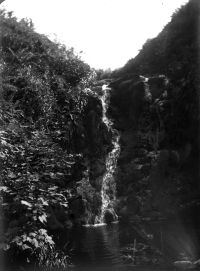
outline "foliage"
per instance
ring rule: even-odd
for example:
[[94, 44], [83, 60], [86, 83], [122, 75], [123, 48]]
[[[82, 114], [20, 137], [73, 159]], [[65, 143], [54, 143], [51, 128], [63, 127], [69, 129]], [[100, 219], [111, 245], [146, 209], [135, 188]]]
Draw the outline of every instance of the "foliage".
[[[22, 265], [29, 263], [49, 267], [66, 267], [69, 258], [58, 251], [48, 229], [57, 208], [64, 214], [64, 222], [67, 218], [69, 211], [69, 201], [77, 196], [76, 187], [76, 182], [81, 180], [81, 169], [77, 173], [77, 169], [83, 156], [76, 145], [86, 133], [82, 124], [84, 111], [88, 101], [88, 94], [83, 90], [92, 84], [95, 75], [88, 65], [82, 61], [73, 49], [66, 49], [64, 45], [49, 40], [46, 36], [36, 33], [32, 22], [23, 18], [20, 22], [11, 14], [0, 11], [1, 25], [1, 71], [2, 79], [0, 91], [0, 144], [1, 182], [0, 187], [3, 213], [4, 231], [4, 236], [1, 236], [1, 247], [8, 258], [12, 257], [14, 264], [17, 260]], [[62, 229], [65, 225], [55, 218], [56, 222]]]
[[[171, 211], [171, 206], [178, 211], [184, 206], [192, 204], [199, 205], [199, 119], [199, 48], [198, 33], [200, 2], [196, 0], [190, 0], [186, 5], [182, 7], [173, 14], [171, 20], [156, 38], [148, 40], [135, 58], [128, 61], [126, 65], [112, 74], [117, 79], [110, 84], [114, 89], [111, 97], [112, 113], [116, 120], [116, 124], [121, 133], [121, 156], [119, 160], [118, 189], [119, 195], [123, 195], [130, 208], [136, 212], [143, 209], [143, 204], [151, 213], [151, 218], [157, 209]], [[150, 92], [149, 101], [145, 96], [145, 91]], [[152, 159], [155, 154], [156, 162]], [[143, 80], [148, 77], [148, 82]], [[140, 169], [135, 168], [135, 163]], [[151, 201], [148, 200], [151, 195]]]
[[172, 16], [171, 20], [164, 28], [156, 38], [148, 39], [136, 57], [128, 61], [125, 66], [115, 72], [115, 76], [123, 76], [127, 74], [141, 74], [145, 75], [159, 74], [163, 74], [177, 81], [182, 79], [184, 77], [186, 78], [192, 74], [196, 70], [198, 63], [196, 56], [198, 52], [198, 44], [197, 37], [199, 5], [199, 2], [195, 0], [191, 0], [189, 3], [177, 10]]
[[199, 1], [194, 0], [190, 0], [187, 4], [176, 11], [172, 16], [171, 20], [156, 38], [147, 40], [140, 52], [134, 59], [130, 59], [125, 66], [113, 73], [114, 77], [121, 77], [121, 81], [119, 83], [126, 80], [132, 80], [136, 75], [143, 75], [148, 77], [163, 74], [169, 79], [169, 85], [168, 97], [157, 102], [164, 102], [163, 111], [164, 122], [168, 134], [170, 147], [183, 146], [188, 141], [193, 141], [195, 145], [195, 149], [198, 145], [198, 140], [196, 136], [198, 132], [199, 118], [199, 92], [198, 94], [199, 77], [198, 73], [199, 67], [199, 43], [198, 39]]
[[96, 70], [96, 72], [97, 80], [110, 79], [111, 79], [111, 75], [112, 73], [111, 69], [105, 69], [107, 70], [100, 69]]

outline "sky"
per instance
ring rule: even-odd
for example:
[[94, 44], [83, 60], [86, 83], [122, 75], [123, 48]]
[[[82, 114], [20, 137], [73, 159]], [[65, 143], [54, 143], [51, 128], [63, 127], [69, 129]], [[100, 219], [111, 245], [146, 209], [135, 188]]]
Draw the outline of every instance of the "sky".
[[50, 39], [55, 39], [63, 43], [68, 47], [74, 47], [75, 51], [80, 54], [82, 59], [92, 67], [98, 69], [113, 69], [121, 67], [131, 58], [137, 55], [142, 46], [147, 39], [155, 37], [169, 21], [174, 11], [182, 5], [188, 2], [188, 0], [56, 0], [6, 0], [0, 6], [8, 11], [14, 11], [14, 15], [19, 18], [31, 18], [35, 26], [35, 30], [40, 33], [48, 35]]

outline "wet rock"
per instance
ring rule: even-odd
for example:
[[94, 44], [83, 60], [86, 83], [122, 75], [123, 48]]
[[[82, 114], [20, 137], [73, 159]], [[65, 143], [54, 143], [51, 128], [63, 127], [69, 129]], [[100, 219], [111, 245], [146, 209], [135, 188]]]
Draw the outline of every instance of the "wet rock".
[[186, 270], [190, 269], [194, 267], [194, 265], [191, 261], [187, 260], [183, 260], [181, 261], [176, 261], [172, 264], [175, 266], [176, 270]]
[[200, 265], [200, 259], [197, 260], [193, 263], [195, 267], [198, 267], [199, 269]]
[[109, 209], [105, 211], [104, 218], [105, 223], [107, 223], [108, 224], [117, 220], [117, 217], [114, 211], [115, 210]]
[[94, 88], [93, 86], [93, 91], [94, 91], [100, 95], [103, 95], [102, 86], [95, 86]]
[[90, 168], [92, 175], [91, 177], [93, 178], [97, 178], [98, 176], [102, 176], [104, 173], [106, 169], [105, 164], [105, 163], [104, 159], [100, 159], [92, 161]]
[[164, 91], [166, 87], [166, 78], [161, 76], [156, 76], [158, 77], [153, 77], [149, 78], [149, 81], [148, 81], [151, 92], [151, 93], [153, 100], [154, 100], [160, 97], [161, 95]]

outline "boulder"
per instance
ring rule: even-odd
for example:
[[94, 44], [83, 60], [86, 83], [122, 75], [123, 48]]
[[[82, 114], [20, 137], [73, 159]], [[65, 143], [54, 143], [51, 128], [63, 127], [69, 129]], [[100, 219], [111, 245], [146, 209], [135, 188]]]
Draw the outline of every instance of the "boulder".
[[174, 265], [176, 269], [177, 270], [186, 270], [194, 268], [194, 265], [191, 261], [187, 260], [183, 260], [181, 261], [176, 261], [175, 260]]

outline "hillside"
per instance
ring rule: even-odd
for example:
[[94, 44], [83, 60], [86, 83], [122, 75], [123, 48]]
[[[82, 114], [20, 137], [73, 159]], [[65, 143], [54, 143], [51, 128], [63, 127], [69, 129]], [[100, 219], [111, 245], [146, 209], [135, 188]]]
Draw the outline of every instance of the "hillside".
[[177, 81], [183, 77], [186, 79], [188, 76], [197, 72], [198, 58], [197, 58], [199, 46], [198, 42], [199, 6], [198, 0], [193, 0], [176, 11], [172, 16], [171, 20], [156, 38], [147, 40], [140, 51], [140, 52], [134, 59], [130, 59], [125, 65], [124, 67], [114, 72], [117, 76], [121, 76], [131, 74], [133, 73], [146, 75], [155, 74], [164, 74], [172, 79], [173, 78]]
[[153, 217], [175, 215], [183, 213], [187, 214], [197, 216], [196, 210], [199, 203], [200, 184], [199, 179], [199, 99], [199, 42], [198, 37], [200, 6], [199, 1], [193, 0], [174, 13], [171, 20], [157, 37], [146, 42], [138, 55], [133, 59], [129, 60], [125, 66], [113, 72], [115, 80], [109, 85], [113, 88], [110, 112], [114, 119], [116, 127], [121, 133], [121, 142], [122, 150], [118, 165], [118, 194], [120, 198], [119, 209], [123, 215], [143, 215]]
[[105, 158], [111, 146], [111, 136], [106, 126], [102, 121], [102, 106], [99, 96], [92, 91], [86, 91], [95, 83], [95, 73], [87, 64], [82, 61], [72, 48], [66, 49], [64, 45], [51, 41], [44, 35], [36, 33], [32, 22], [24, 19], [19, 22], [12, 14], [1, 11], [0, 15], [1, 23], [1, 65], [0, 136], [1, 148], [0, 152], [1, 170], [2, 221], [4, 230], [1, 237], [1, 247], [4, 251], [6, 261], [10, 264], [26, 266], [33, 263], [45, 267], [67, 268], [67, 256], [64, 256], [63, 251], [59, 251], [55, 242], [55, 233], [63, 230], [67, 231], [75, 224], [82, 224], [93, 223], [101, 210], [101, 183], [94, 181], [105, 172]]
[[[147, 264], [148, 256], [155, 264], [155, 259], [149, 251], [158, 252], [160, 258], [165, 257], [161, 247], [155, 247], [150, 234], [145, 232], [144, 221], [158, 221], [171, 218], [183, 221], [191, 221], [200, 223], [199, 214], [200, 209], [199, 132], [200, 110], [199, 71], [199, 48], [200, 1], [191, 0], [187, 4], [175, 12], [170, 21], [156, 38], [147, 41], [137, 56], [129, 60], [125, 66], [113, 72], [100, 70], [95, 71], [78, 56], [73, 48], [69, 48], [35, 31], [32, 21], [27, 19], [17, 20], [11, 12], [0, 11], [1, 56], [0, 63], [1, 80], [0, 85], [0, 159], [1, 166], [0, 177], [2, 231], [0, 237], [0, 249], [3, 253], [6, 267], [16, 267], [20, 270], [26, 270], [32, 267], [44, 270], [68, 270], [70, 261], [69, 256], [76, 244], [81, 255], [81, 249], [91, 250], [92, 260], [95, 253], [101, 256], [102, 245], [108, 253], [115, 251], [119, 261], [122, 255], [119, 227], [124, 223], [131, 227], [124, 233], [133, 250], [124, 248], [126, 260], [135, 264], [135, 249], [141, 247], [136, 257], [145, 256], [138, 261]], [[111, 223], [119, 218], [120, 223], [113, 232]], [[128, 233], [134, 229], [138, 233], [130, 239]], [[107, 222], [107, 227], [93, 227], [94, 224], [101, 224]], [[163, 241], [161, 236], [158, 242]]]

